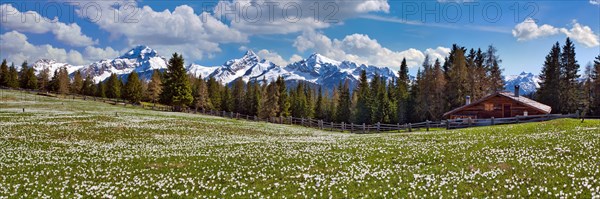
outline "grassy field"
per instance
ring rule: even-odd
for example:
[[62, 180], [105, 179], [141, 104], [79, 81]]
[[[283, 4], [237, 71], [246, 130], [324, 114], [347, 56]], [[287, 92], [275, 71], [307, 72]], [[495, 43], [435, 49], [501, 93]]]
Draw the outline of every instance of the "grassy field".
[[489, 196], [494, 197], [559, 197], [600, 198], [600, 121], [555, 120], [550, 122], [430, 132], [376, 134], [362, 135], [327, 132], [293, 126], [248, 122], [196, 115], [151, 111], [76, 100], [63, 100], [4, 91], [0, 97], [0, 198], [25, 197], [38, 198], [83, 197], [88, 198], [143, 197], [270, 198], [349, 198], [444, 197], [457, 198]]

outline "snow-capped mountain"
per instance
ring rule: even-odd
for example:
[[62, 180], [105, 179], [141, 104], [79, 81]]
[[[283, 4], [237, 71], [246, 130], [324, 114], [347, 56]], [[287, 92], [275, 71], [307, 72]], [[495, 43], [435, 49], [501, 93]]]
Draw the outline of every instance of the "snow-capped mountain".
[[53, 77], [54, 75], [54, 71], [55, 71], [63, 67], [67, 69], [68, 73], [70, 74], [85, 67], [86, 66], [75, 66], [65, 63], [60, 63], [55, 60], [49, 59], [40, 59], [31, 65], [32, 69], [33, 67], [36, 75], [37, 75], [46, 69], [48, 70], [49, 77]]
[[[349, 81], [351, 86], [355, 86], [358, 82], [361, 70], [365, 70], [370, 80], [377, 74], [381, 75], [384, 79], [389, 80], [397, 76], [396, 72], [386, 67], [382, 67], [359, 64], [348, 61], [338, 61], [316, 53], [303, 60], [284, 66], [279, 66], [267, 60], [261, 58], [250, 49], [240, 58], [230, 60], [219, 66], [205, 66], [194, 64], [190, 64], [185, 67], [189, 74], [199, 77], [208, 78], [212, 77], [224, 84], [229, 84], [238, 79], [245, 81], [264, 81], [269, 82], [274, 81], [281, 75], [291, 86], [299, 82], [305, 82], [315, 85], [320, 85], [326, 88], [334, 88], [341, 82]], [[42, 59], [32, 65], [38, 73], [47, 67], [52, 75], [60, 67], [66, 67], [71, 75], [78, 70], [85, 76], [89, 75], [97, 82], [105, 81], [112, 74], [116, 74], [123, 80], [133, 71], [137, 72], [142, 79], [149, 80], [154, 70], [164, 71], [167, 67], [167, 60], [156, 51], [146, 46], [137, 46], [124, 54], [116, 58], [98, 61], [86, 66], [74, 66], [64, 63], [58, 63], [52, 60]]]
[[101, 60], [81, 69], [82, 75], [85, 76], [89, 75], [97, 82], [103, 81], [109, 77], [114, 73], [122, 77], [126, 76], [134, 71], [138, 73], [142, 79], [150, 79], [154, 70], [163, 70], [167, 68], [167, 60], [159, 55], [156, 51], [146, 46], [137, 46], [121, 56], [114, 59]]
[[540, 87], [539, 82], [540, 84], [540, 80], [538, 76], [531, 73], [523, 72], [521, 74], [517, 75], [513, 75], [505, 76], [504, 81], [505, 79], [505, 89], [509, 91], [513, 91], [514, 93], [515, 88], [514, 90], [515, 85], [519, 85], [520, 87], [520, 92], [523, 94], [529, 94], [535, 92]]

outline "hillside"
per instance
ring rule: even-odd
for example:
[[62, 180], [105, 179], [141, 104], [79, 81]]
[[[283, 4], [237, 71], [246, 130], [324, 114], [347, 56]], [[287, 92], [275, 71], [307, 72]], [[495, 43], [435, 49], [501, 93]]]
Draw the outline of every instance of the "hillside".
[[590, 198], [600, 196], [600, 156], [600, 121], [588, 120], [584, 123], [574, 120], [558, 120], [550, 122], [478, 128], [427, 133], [363, 135], [327, 132], [294, 126], [249, 122], [190, 114], [150, 111], [79, 100], [50, 98], [2, 90], [0, 97], [0, 188], [0, 195], [11, 197], [77, 197], [104, 198], [123, 197], [132, 198], [153, 197], [218, 197], [239, 198], [262, 197], [280, 198], [285, 197], [332, 198], [442, 196], [459, 198], [509, 195], [534, 198], [567, 197]]

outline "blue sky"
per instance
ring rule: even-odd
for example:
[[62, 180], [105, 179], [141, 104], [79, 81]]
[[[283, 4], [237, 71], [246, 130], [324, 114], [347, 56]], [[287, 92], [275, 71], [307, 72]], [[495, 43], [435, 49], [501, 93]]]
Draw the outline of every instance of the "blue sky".
[[[575, 41], [578, 61], [582, 67], [599, 55], [600, 6], [597, 0], [528, 2], [524, 1], [398, 1], [376, 0], [365, 1], [347, 0], [303, 0], [271, 1], [268, 5], [261, 1], [153, 1], [65, 1], [61, 0], [43, 1], [2, 1], [0, 57], [19, 63], [25, 60], [32, 62], [43, 57], [78, 65], [115, 57], [136, 45], [148, 45], [167, 58], [174, 52], [182, 52], [187, 62], [210, 66], [220, 65], [226, 60], [239, 57], [248, 49], [255, 51], [262, 57], [281, 65], [295, 61], [316, 52], [337, 60], [347, 60], [397, 69], [402, 58], [407, 58], [413, 75], [426, 55], [440, 59], [446, 56], [451, 45], [455, 43], [468, 48], [485, 48], [492, 43], [498, 50], [505, 76], [523, 71], [539, 73], [545, 56], [556, 41], [563, 43], [568, 35]], [[32, 13], [42, 16], [37, 22]]]

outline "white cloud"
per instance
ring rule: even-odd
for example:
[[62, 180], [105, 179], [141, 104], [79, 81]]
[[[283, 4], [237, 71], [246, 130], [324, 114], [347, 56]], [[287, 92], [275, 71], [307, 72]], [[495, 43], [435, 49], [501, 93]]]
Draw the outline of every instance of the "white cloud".
[[531, 40], [547, 36], [556, 35], [562, 33], [571, 38], [577, 42], [584, 45], [586, 47], [595, 47], [600, 45], [599, 36], [595, 34], [589, 26], [584, 26], [580, 24], [575, 20], [573, 20], [571, 29], [563, 28], [557, 28], [553, 26], [546, 24], [539, 26], [533, 19], [529, 18], [524, 21], [516, 25], [512, 32], [514, 37], [516, 37], [518, 41], [524, 41]]
[[32, 11], [21, 12], [10, 4], [2, 4], [0, 7], [0, 24], [5, 28], [22, 32], [26, 32], [39, 34], [51, 32], [57, 40], [71, 46], [88, 46], [98, 44], [98, 40], [94, 40], [81, 32], [81, 28], [75, 23], [67, 24], [60, 22], [56, 19], [49, 19], [41, 16], [39, 13]]
[[512, 31], [513, 36], [517, 38], [518, 41], [524, 41], [531, 40], [542, 37], [553, 35], [555, 35], [559, 33], [559, 29], [554, 27], [550, 25], [545, 24], [541, 26], [538, 26], [535, 20], [531, 19], [532, 18], [527, 18], [522, 22], [516, 25], [514, 29]]
[[104, 59], [113, 58], [117, 57], [121, 54], [119, 52], [110, 47], [102, 48], [98, 48], [89, 46], [85, 48], [84, 54], [86, 59], [96, 61]]
[[50, 45], [34, 45], [28, 42], [27, 36], [17, 31], [11, 31], [0, 35], [0, 56], [7, 59], [9, 61], [15, 63], [21, 63], [24, 61], [33, 62], [43, 58], [49, 58], [57, 60], [59, 62], [64, 62], [77, 65], [87, 64], [87, 62], [79, 52], [74, 50], [67, 50], [60, 48], [55, 48]]
[[599, 36], [595, 34], [589, 26], [583, 26], [579, 24], [575, 19], [572, 24], [572, 28], [571, 29], [561, 28], [560, 31], [577, 42], [582, 44], [587, 47], [595, 47], [600, 45], [599, 38]]
[[294, 46], [300, 51], [311, 50], [337, 60], [346, 60], [368, 65], [385, 66], [395, 68], [400, 66], [402, 59], [406, 58], [409, 67], [416, 67], [421, 65], [425, 57], [425, 54], [430, 54], [431, 57], [440, 58], [443, 62], [443, 57], [447, 56], [449, 49], [442, 47], [438, 47], [434, 49], [427, 49], [424, 54], [422, 51], [412, 48], [401, 51], [396, 51], [383, 47], [376, 39], [371, 39], [368, 35], [358, 34], [346, 35], [343, 40], [332, 39], [320, 33], [313, 31], [307, 31], [295, 39]]
[[[114, 2], [100, 1], [98, 3], [102, 7], [103, 15], [112, 17], [100, 17], [95, 23], [103, 30], [109, 32], [112, 39], [124, 37], [130, 46], [141, 44], [150, 46], [160, 52], [168, 54], [176, 52], [182, 53], [185, 58], [192, 61], [202, 60], [205, 57], [213, 57], [214, 53], [221, 52], [220, 44], [225, 43], [243, 43], [247, 42], [247, 34], [231, 28], [205, 11], [198, 14], [192, 7], [185, 5], [181, 5], [172, 10], [155, 11], [149, 6], [138, 7], [138, 5], [135, 1], [121, 2], [121, 7], [114, 8]], [[133, 5], [137, 9], [134, 15], [130, 16], [132, 8]], [[81, 16], [85, 16], [80, 7], [76, 11]], [[115, 13], [118, 17], [118, 22], [114, 18]]]
[[442, 47], [441, 46], [434, 49], [430, 48], [426, 49], [424, 54], [429, 55], [430, 59], [431, 59], [432, 63], [437, 59], [439, 59], [440, 62], [443, 63], [446, 57], [450, 55], [449, 54], [451, 50], [450, 48]]
[[345, 0], [319, 1], [317, 0], [291, 0], [287, 1], [265, 0], [239, 0], [225, 1], [221, 0], [214, 8], [216, 17], [222, 19], [226, 19], [231, 22], [231, 27], [237, 30], [251, 34], [284, 34], [326, 28], [331, 26], [331, 24], [341, 23], [346, 19], [359, 16], [361, 14], [372, 12], [389, 12], [390, 6], [386, 0], [371, 0], [367, 1]]
[[290, 63], [296, 62], [302, 60], [302, 59], [299, 55], [295, 54], [290, 57], [290, 59], [286, 60], [281, 56], [278, 53], [264, 49], [261, 50], [257, 52], [258, 56], [262, 58], [270, 61], [277, 65], [281, 66], [285, 66], [289, 64]]
[[590, 0], [589, 3], [593, 5], [600, 5], [600, 0]]

